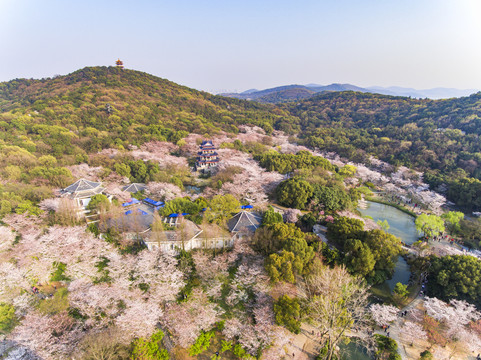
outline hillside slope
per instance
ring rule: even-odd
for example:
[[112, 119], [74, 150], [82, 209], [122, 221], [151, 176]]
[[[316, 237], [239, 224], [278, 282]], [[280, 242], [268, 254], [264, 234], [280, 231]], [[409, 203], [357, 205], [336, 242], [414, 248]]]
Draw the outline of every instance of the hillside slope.
[[[320, 93], [304, 100], [297, 98], [301, 94], [296, 87], [285, 87], [282, 91], [296, 102], [273, 105], [228, 98], [194, 90], [142, 72], [111, 67], [88, 67], [67, 75], [52, 79], [32, 80], [20, 79], [0, 84], [0, 164], [5, 168], [10, 165], [21, 166], [3, 174], [4, 178], [25, 176], [25, 170], [39, 165], [35, 159], [45, 155], [52, 155], [58, 159], [59, 165], [82, 161], [87, 154], [111, 147], [120, 149], [154, 140], [177, 142], [192, 132], [207, 136], [213, 136], [220, 131], [238, 132], [237, 126], [246, 124], [260, 126], [269, 133], [275, 128], [290, 134], [298, 134], [305, 145], [331, 151], [360, 162], [367, 162], [370, 154], [394, 164], [401, 164], [428, 172], [425, 179], [436, 187], [443, 183], [449, 185], [449, 198], [465, 208], [481, 209], [481, 93], [462, 98], [439, 100], [415, 99], [349, 91]], [[60, 177], [51, 171], [48, 176], [42, 173], [42, 177], [56, 180]], [[274, 98], [276, 93], [262, 92], [264, 96]]]
[[450, 198], [462, 206], [479, 209], [481, 205], [481, 147], [481, 92], [468, 97], [440, 100], [417, 99], [353, 92], [338, 92], [317, 95], [301, 102], [281, 105], [282, 109], [287, 109], [299, 122], [285, 124], [286, 127], [299, 129], [301, 136], [307, 145], [329, 151], [333, 151], [359, 162], [367, 162], [370, 154], [394, 164], [400, 164], [430, 172], [425, 178], [433, 185], [444, 183], [450, 184]]
[[[5, 131], [2, 136], [6, 142], [20, 144], [19, 136], [28, 136], [34, 142], [47, 142], [46, 151], [53, 152], [59, 156], [78, 147], [88, 152], [115, 145], [137, 144], [152, 140], [167, 140], [175, 142], [187, 134], [178, 131], [212, 134], [220, 129], [230, 132], [236, 132], [238, 124], [249, 124], [261, 126], [269, 132], [276, 121], [287, 114], [275, 107], [234, 99], [230, 99], [187, 88], [166, 80], [142, 72], [112, 67], [88, 67], [70, 74], [51, 79], [33, 80], [20, 79], [0, 84], [0, 128]], [[66, 144], [56, 148], [46, 139], [56, 133], [62, 133]], [[48, 129], [49, 125], [57, 128]]]

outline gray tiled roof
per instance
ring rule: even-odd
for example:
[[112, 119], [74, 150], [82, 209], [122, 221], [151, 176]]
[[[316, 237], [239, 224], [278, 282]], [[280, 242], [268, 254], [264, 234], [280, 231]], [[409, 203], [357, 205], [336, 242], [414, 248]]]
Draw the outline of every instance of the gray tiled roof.
[[78, 180], [74, 183], [62, 190], [65, 192], [73, 193], [77, 192], [86, 191], [91, 191], [101, 186], [101, 183], [97, 182], [89, 181], [82, 178]]
[[228, 221], [228, 227], [231, 232], [254, 232], [260, 225], [262, 220], [261, 217], [254, 213], [245, 211], [241, 211]]
[[123, 191], [128, 191], [126, 192], [134, 193], [145, 190], [146, 189], [146, 185], [142, 183], [133, 183], [128, 185], [123, 188]]
[[86, 198], [91, 197], [95, 195], [103, 193], [104, 188], [102, 187], [100, 182], [95, 182], [86, 180], [82, 178], [78, 180], [74, 183], [65, 188], [60, 191], [61, 195], [71, 198]]

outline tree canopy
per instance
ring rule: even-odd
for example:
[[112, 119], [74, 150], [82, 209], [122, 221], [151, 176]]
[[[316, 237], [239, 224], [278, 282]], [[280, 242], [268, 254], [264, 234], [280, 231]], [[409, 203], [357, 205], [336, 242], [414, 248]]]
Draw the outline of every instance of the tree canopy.
[[445, 231], [445, 227], [443, 219], [441, 217], [434, 215], [430, 215], [423, 213], [416, 218], [415, 222], [415, 226], [418, 232], [423, 232], [425, 236], [431, 237], [436, 236]]
[[339, 217], [332, 223], [328, 224], [328, 230], [327, 234], [329, 239], [334, 242], [343, 253], [343, 261], [349, 271], [353, 274], [360, 274], [364, 276], [372, 283], [381, 283], [392, 275], [395, 265], [395, 260], [401, 251], [401, 247], [399, 239], [392, 235], [381, 230], [363, 231], [364, 224], [361, 220], [345, 217]]
[[313, 188], [310, 183], [304, 180], [297, 178], [290, 178], [292, 179], [285, 180], [277, 187], [276, 192], [277, 198], [279, 203], [284, 206], [289, 207], [300, 209], [304, 209], [308, 201], [313, 194]]
[[448, 301], [453, 298], [467, 301], [481, 306], [481, 262], [473, 256], [457, 255], [453, 256], [435, 257], [430, 257], [430, 263], [428, 279], [428, 295], [432, 297], [436, 297], [445, 301]]

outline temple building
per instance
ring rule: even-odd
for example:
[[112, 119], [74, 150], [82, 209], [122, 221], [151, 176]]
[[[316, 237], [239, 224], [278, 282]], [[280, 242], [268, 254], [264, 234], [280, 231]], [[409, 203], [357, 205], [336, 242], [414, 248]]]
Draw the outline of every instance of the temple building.
[[100, 182], [95, 182], [83, 179], [76, 180], [76, 182], [65, 188], [60, 190], [61, 197], [66, 197], [75, 200], [78, 207], [81, 208], [86, 208], [86, 207], [90, 201], [92, 196], [100, 194], [103, 194], [105, 190]]
[[244, 211], [247, 208], [249, 209], [253, 207], [251, 206], [248, 207], [242, 207], [243, 210], [238, 213], [229, 220], [227, 224], [229, 231], [236, 237], [243, 237], [253, 235], [262, 222], [262, 217], [256, 213]]
[[[231, 248], [234, 244], [235, 238], [225, 230], [214, 224], [205, 225], [203, 229], [191, 221], [187, 220], [182, 216], [178, 216], [174, 225], [174, 230], [156, 231], [150, 231], [143, 237], [143, 241], [149, 250], [159, 249], [164, 252], [174, 255], [178, 254], [180, 250], [184, 250], [189, 251], [193, 249], [220, 249]], [[172, 224], [170, 221], [168, 224]]]
[[214, 145], [211, 140], [206, 140], [201, 143], [200, 148], [196, 162], [196, 170], [202, 170], [209, 169], [217, 165], [219, 161], [218, 154]]

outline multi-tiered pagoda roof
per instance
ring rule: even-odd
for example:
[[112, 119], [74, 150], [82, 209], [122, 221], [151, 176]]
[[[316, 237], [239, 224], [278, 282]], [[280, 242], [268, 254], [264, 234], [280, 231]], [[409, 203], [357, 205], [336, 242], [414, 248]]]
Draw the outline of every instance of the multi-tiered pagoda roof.
[[218, 154], [216, 148], [211, 140], [206, 140], [201, 143], [196, 162], [196, 169], [207, 169], [217, 165], [219, 161]]

